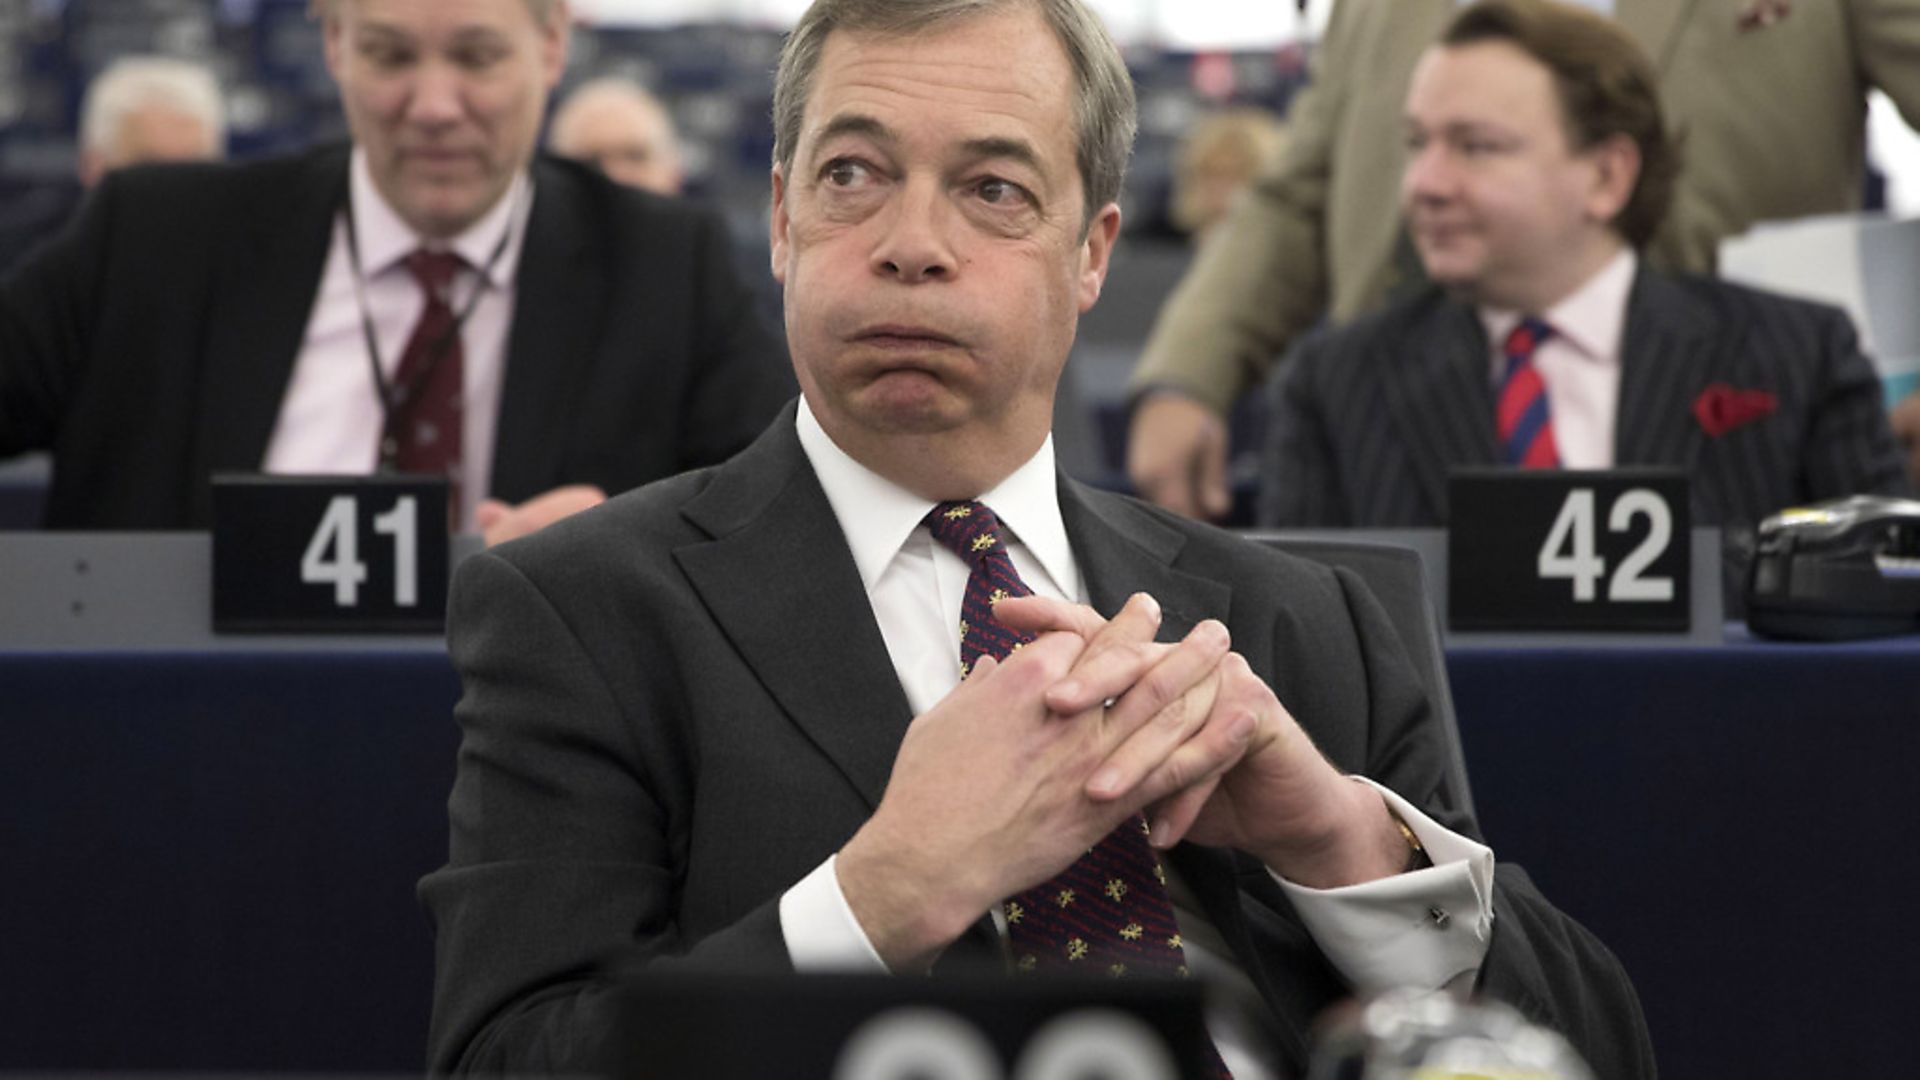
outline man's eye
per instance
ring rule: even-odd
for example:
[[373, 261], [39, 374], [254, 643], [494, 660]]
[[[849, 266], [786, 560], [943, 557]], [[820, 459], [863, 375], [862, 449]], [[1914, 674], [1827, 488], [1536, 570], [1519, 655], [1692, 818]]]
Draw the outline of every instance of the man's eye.
[[1013, 182], [997, 178], [989, 178], [979, 182], [976, 186], [976, 193], [982, 201], [995, 205], [1013, 205], [1024, 201], [1026, 194], [1025, 190]]
[[491, 48], [477, 47], [457, 51], [453, 57], [455, 64], [463, 69], [478, 71], [492, 66], [503, 58], [502, 50]]
[[390, 46], [375, 45], [362, 47], [361, 53], [375, 68], [392, 69], [403, 67], [411, 61], [411, 55], [405, 50]]
[[823, 171], [823, 175], [829, 184], [840, 187], [848, 187], [859, 183], [869, 175], [866, 167], [857, 162], [844, 159], [839, 159], [829, 163]]

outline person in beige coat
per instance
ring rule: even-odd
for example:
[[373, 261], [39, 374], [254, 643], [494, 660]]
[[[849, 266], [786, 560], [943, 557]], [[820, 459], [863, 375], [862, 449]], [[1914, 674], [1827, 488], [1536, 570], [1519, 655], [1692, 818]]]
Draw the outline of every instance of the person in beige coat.
[[[1225, 416], [1240, 393], [1263, 378], [1292, 342], [1325, 314], [1338, 323], [1375, 308], [1420, 270], [1401, 228], [1395, 197], [1403, 162], [1403, 105], [1413, 64], [1461, 5], [1458, 0], [1339, 0], [1315, 60], [1314, 80], [1290, 110], [1288, 145], [1209, 239], [1161, 313], [1130, 384], [1134, 405], [1128, 448], [1128, 474], [1144, 496], [1189, 515], [1219, 517], [1227, 511]], [[1718, 242], [1759, 222], [1851, 209], [1862, 187], [1865, 98], [1869, 86], [1886, 90], [1910, 122], [1920, 126], [1920, 0], [1613, 0], [1613, 13], [1657, 62], [1667, 115], [1682, 141], [1686, 160], [1671, 216], [1647, 253], [1652, 265], [1673, 270], [1712, 271]], [[1920, 477], [1920, 400], [1911, 397], [1895, 411], [1895, 427], [1913, 453], [1911, 466]]]

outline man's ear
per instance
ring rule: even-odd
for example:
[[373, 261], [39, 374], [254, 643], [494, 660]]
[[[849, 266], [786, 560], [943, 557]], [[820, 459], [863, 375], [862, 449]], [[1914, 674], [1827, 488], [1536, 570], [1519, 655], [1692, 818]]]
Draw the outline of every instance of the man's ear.
[[542, 60], [545, 71], [545, 89], [550, 92], [558, 85], [565, 72], [570, 51], [570, 34], [572, 17], [567, 0], [556, 0], [545, 24], [542, 28]]
[[769, 219], [769, 236], [771, 269], [774, 279], [784, 284], [788, 246], [788, 218], [785, 200], [784, 174], [780, 165], [776, 163], [772, 168], [770, 177], [772, 197]]
[[1638, 184], [1643, 162], [1638, 145], [1626, 134], [1616, 134], [1601, 141], [1586, 152], [1595, 167], [1593, 187], [1589, 195], [1588, 210], [1596, 221], [1613, 222], [1631, 201]]
[[336, 86], [342, 85], [341, 63], [344, 46], [342, 40], [341, 18], [337, 12], [329, 11], [322, 19], [323, 56], [332, 79]]
[[1099, 298], [1110, 264], [1111, 254], [1120, 229], [1121, 211], [1117, 203], [1108, 203], [1099, 210], [1088, 225], [1081, 247], [1080, 290], [1079, 312], [1084, 314], [1092, 308]]

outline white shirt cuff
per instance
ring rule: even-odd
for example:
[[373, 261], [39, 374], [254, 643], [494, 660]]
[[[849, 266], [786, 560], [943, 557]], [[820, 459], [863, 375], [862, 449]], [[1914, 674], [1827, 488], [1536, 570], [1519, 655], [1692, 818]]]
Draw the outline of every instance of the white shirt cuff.
[[1301, 886], [1274, 875], [1324, 954], [1360, 993], [1374, 993], [1404, 985], [1432, 991], [1453, 985], [1470, 986], [1485, 958], [1491, 935], [1494, 856], [1490, 848], [1444, 828], [1395, 793], [1363, 777], [1353, 777], [1376, 789], [1415, 834], [1435, 865], [1431, 867], [1346, 887], [1322, 890]]
[[844, 971], [887, 973], [888, 968], [867, 937], [846, 900], [835, 873], [836, 856], [832, 856], [783, 894], [779, 906], [781, 927], [794, 969], [800, 972]]

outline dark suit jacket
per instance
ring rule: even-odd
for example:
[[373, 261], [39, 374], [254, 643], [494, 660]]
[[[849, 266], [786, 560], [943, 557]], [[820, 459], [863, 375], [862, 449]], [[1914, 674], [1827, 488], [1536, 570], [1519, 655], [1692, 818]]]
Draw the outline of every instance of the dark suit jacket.
[[[1703, 525], [1749, 524], [1794, 503], [1854, 493], [1904, 491], [1904, 467], [1886, 422], [1881, 386], [1844, 312], [1706, 278], [1665, 276], [1642, 266], [1631, 289], [1621, 349], [1621, 386], [1615, 425], [1615, 464], [1680, 466], [1691, 475], [1693, 521]], [[1275, 526], [1423, 527], [1446, 524], [1446, 474], [1452, 467], [1497, 465], [1489, 343], [1474, 308], [1430, 286], [1414, 297], [1306, 343], [1272, 386], [1269, 444], [1263, 460], [1260, 521]], [[1775, 394], [1778, 410], [1762, 419], [1712, 436], [1695, 415], [1695, 402], [1711, 384]]]
[[[112, 174], [66, 234], [0, 287], [0, 456], [50, 447], [56, 459], [46, 518], [51, 527], [138, 529], [204, 527], [209, 517], [209, 475], [260, 468], [318, 288], [333, 222], [347, 189], [347, 147], [331, 147], [301, 155], [240, 165], [154, 167]], [[514, 502], [566, 482], [593, 482], [612, 492], [724, 458], [749, 442], [791, 393], [791, 374], [778, 340], [752, 312], [753, 299], [733, 268], [722, 223], [687, 203], [632, 192], [574, 164], [540, 158], [533, 165], [535, 196], [518, 270], [494, 460], [492, 494]]]
[[[449, 644], [466, 689], [457, 714], [464, 736], [451, 804], [450, 863], [420, 885], [439, 935], [430, 1069], [581, 1070], [610, 1022], [602, 962], [787, 970], [777, 906], [781, 894], [846, 842], [876, 808], [910, 714], [839, 525], [799, 445], [789, 410], [756, 444], [726, 465], [658, 483], [463, 564], [453, 589]], [[1209, 616], [1224, 619], [1243, 653], [1338, 767], [1374, 776], [1469, 835], [1474, 823], [1441, 809], [1444, 743], [1394, 634], [1358, 579], [1063, 479], [1061, 512], [1097, 609], [1112, 614], [1137, 589], [1161, 600], [1168, 640]], [[1570, 1035], [1607, 1077], [1651, 1074], [1650, 1052], [1632, 989], [1605, 948], [1548, 905], [1517, 870], [1502, 867], [1482, 988]], [[1186, 845], [1172, 859], [1267, 1000], [1283, 1054], [1298, 1068], [1310, 1018], [1345, 991], [1281, 892], [1255, 863], [1229, 852]], [[955, 950], [990, 952], [992, 925], [983, 919]]]

